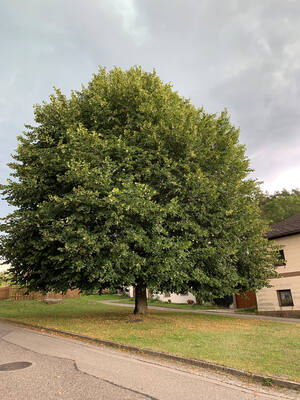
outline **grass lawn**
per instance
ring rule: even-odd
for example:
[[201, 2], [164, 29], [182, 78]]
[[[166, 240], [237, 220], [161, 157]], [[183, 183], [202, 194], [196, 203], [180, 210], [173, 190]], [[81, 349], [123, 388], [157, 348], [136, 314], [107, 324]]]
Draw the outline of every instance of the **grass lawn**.
[[167, 312], [156, 310], [151, 310], [141, 323], [131, 323], [134, 319], [131, 309], [112, 306], [95, 302], [98, 300], [116, 298], [110, 295], [100, 296], [95, 295], [72, 299], [65, 299], [62, 304], [48, 305], [38, 301], [14, 301], [4, 300], [0, 301], [0, 317], [8, 318], [46, 327], [56, 328], [86, 335], [147, 348], [198, 359], [205, 360], [266, 375], [282, 376], [291, 380], [300, 381], [300, 324], [289, 324], [256, 320], [251, 320], [227, 317], [219, 315]]

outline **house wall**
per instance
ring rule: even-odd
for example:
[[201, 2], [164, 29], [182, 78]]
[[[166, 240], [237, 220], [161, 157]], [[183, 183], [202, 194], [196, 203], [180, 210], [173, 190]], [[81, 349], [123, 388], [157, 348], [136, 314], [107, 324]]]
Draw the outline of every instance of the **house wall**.
[[[264, 288], [256, 293], [258, 306], [258, 311], [260, 312], [272, 314], [287, 315], [300, 314], [300, 233], [275, 239], [274, 242], [283, 248], [286, 261], [286, 265], [277, 267], [277, 272], [281, 274], [281, 278], [270, 279], [271, 288]], [[278, 298], [277, 290], [287, 290], [287, 289], [291, 290], [294, 306], [280, 306]]]
[[[157, 298], [159, 300], [165, 302], [169, 302], [167, 301], [171, 300], [171, 303], [187, 303], [188, 300], [192, 300], [196, 303], [196, 299], [193, 294], [189, 293], [186, 295], [178, 295], [174, 293], [160, 293], [156, 294], [152, 294], [153, 298]], [[128, 290], [128, 293], [130, 297], [134, 297], [134, 289], [131, 285]], [[147, 297], [150, 297], [150, 293], [147, 289]]]
[[156, 298], [161, 301], [166, 302], [171, 301], [171, 303], [179, 304], [180, 303], [187, 303], [188, 300], [191, 300], [195, 302], [196, 304], [196, 299], [194, 295], [190, 293], [186, 294], [165, 293], [160, 293], [155, 295], [152, 297]]

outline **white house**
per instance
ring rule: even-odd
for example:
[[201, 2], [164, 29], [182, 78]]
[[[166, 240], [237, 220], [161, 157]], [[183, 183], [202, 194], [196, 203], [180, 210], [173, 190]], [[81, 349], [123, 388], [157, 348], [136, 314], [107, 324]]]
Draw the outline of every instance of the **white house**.
[[[191, 300], [195, 303], [196, 303], [196, 299], [194, 295], [190, 293], [176, 295], [178, 294], [167, 292], [165, 292], [163, 293], [152, 294], [152, 297], [159, 300], [168, 303], [166, 302], [177, 303], [187, 303], [189, 299], [190, 300]], [[134, 288], [130, 287], [128, 291], [130, 297], [134, 297]], [[147, 296], [149, 299], [150, 295], [150, 291], [147, 290]]]

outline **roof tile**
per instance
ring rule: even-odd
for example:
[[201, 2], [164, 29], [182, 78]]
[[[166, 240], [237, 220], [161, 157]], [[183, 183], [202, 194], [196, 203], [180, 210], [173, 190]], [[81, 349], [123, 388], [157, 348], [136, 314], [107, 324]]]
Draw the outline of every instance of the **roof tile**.
[[268, 239], [272, 239], [297, 233], [300, 233], [300, 214], [297, 214], [278, 223], [273, 226], [271, 231], [269, 231], [266, 235]]

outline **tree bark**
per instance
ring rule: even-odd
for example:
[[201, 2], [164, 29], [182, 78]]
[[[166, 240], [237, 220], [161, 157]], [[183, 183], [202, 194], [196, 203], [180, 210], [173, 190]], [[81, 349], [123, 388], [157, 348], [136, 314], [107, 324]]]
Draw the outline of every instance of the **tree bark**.
[[135, 305], [134, 314], [144, 315], [147, 311], [147, 302], [146, 287], [143, 286], [139, 284], [135, 287]]

